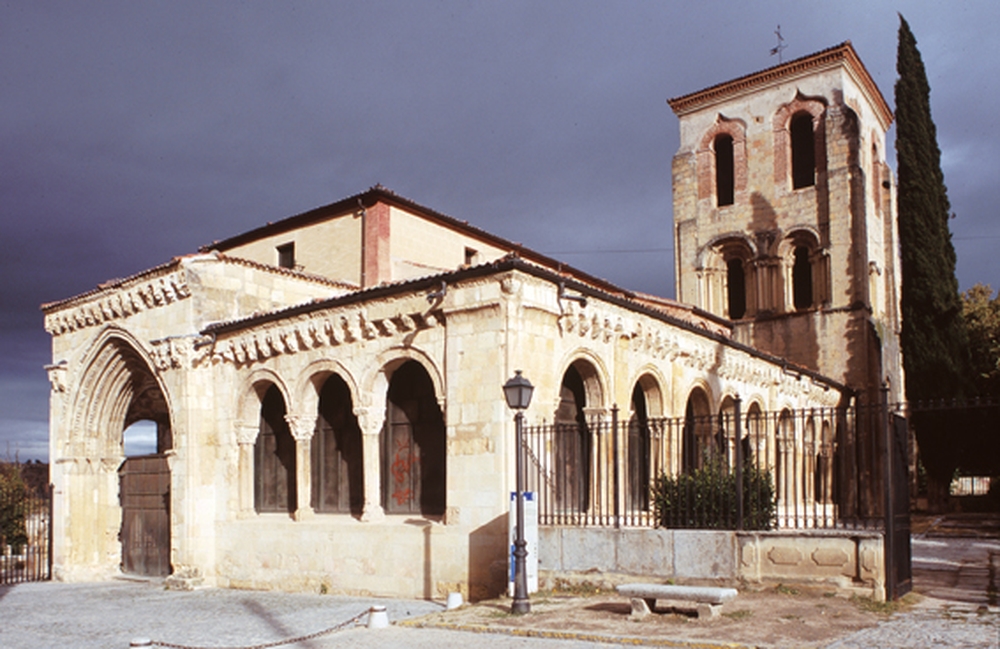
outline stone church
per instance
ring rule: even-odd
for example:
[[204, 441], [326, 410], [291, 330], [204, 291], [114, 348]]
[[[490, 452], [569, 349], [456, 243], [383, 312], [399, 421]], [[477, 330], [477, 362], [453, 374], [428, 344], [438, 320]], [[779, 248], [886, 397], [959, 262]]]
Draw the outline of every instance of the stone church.
[[[734, 395], [764, 411], [832, 407], [872, 397], [886, 382], [894, 398], [902, 387], [899, 347], [899, 280], [893, 179], [883, 157], [892, 113], [849, 43], [669, 101], [680, 121], [681, 145], [673, 164], [677, 301], [631, 292], [379, 187], [209, 245], [133, 276], [42, 307], [52, 340], [50, 440], [55, 576], [65, 580], [105, 579], [121, 572], [169, 576], [169, 583], [435, 597], [455, 590], [477, 598], [504, 588], [509, 493], [514, 487], [514, 425], [500, 388], [519, 369], [536, 386], [527, 421], [553, 420], [566, 403], [580, 418], [606, 419], [615, 405], [662, 417], [720, 410]], [[135, 422], [156, 422], [157, 453], [126, 459], [122, 435]]]

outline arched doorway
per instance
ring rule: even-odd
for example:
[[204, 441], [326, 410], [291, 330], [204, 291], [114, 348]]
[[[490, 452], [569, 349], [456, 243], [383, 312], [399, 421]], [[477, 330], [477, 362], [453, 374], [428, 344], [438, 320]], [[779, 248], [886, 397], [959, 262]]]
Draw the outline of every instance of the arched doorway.
[[174, 443], [168, 405], [162, 389], [146, 362], [138, 352], [124, 340], [112, 337], [97, 356], [103, 362], [93, 411], [102, 413], [101, 421], [87, 421], [90, 426], [95, 424], [109, 431], [120, 430], [119, 453], [125, 457], [118, 469], [119, 501], [121, 509], [121, 527], [119, 533], [121, 548], [121, 570], [129, 574], [157, 577], [170, 575], [170, 529], [171, 479], [167, 456]]
[[386, 514], [417, 514], [434, 517], [443, 516], [446, 506], [446, 434], [443, 416], [435, 394], [433, 382], [424, 367], [418, 361], [408, 360], [393, 372], [388, 388], [385, 426], [381, 435], [382, 479], [382, 499]]

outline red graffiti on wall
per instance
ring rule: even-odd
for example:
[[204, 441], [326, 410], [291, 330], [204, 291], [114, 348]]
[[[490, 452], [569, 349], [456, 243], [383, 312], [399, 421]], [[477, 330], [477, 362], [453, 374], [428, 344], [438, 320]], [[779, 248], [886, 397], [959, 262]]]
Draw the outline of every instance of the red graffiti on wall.
[[394, 486], [392, 497], [398, 505], [403, 505], [413, 498], [413, 490], [409, 485], [412, 468], [416, 458], [412, 450], [411, 440], [407, 438], [395, 440], [395, 447], [394, 458], [390, 466], [390, 472], [393, 478]]

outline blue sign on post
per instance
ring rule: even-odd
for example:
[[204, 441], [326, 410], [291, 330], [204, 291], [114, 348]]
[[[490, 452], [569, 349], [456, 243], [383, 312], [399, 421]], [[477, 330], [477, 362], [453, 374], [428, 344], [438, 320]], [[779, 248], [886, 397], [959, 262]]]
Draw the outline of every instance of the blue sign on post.
[[[538, 592], [538, 511], [536, 495], [534, 492], [524, 492], [524, 520], [525, 526], [524, 535], [527, 553], [525, 564], [528, 594]], [[514, 593], [514, 578], [515, 564], [514, 555], [516, 532], [516, 515], [517, 493], [511, 492], [508, 518], [509, 560], [509, 593], [512, 597]]]

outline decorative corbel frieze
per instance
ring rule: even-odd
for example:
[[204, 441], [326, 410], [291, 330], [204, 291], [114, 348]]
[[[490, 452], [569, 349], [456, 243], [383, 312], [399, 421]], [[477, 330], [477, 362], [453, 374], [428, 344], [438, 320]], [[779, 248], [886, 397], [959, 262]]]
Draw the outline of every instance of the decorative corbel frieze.
[[155, 368], [161, 371], [183, 368], [189, 368], [206, 358], [208, 353], [207, 344], [199, 338], [194, 336], [185, 336], [183, 337], [170, 337], [151, 341], [151, 355]]
[[426, 313], [401, 313], [385, 318], [371, 318], [363, 311], [306, 321], [302, 320], [284, 325], [269, 325], [266, 329], [244, 333], [238, 337], [218, 344], [212, 360], [242, 365], [285, 354], [293, 354], [303, 350], [354, 343], [381, 338], [390, 338], [415, 331], [446, 325], [444, 312], [436, 310]]
[[177, 271], [162, 277], [135, 284], [126, 288], [109, 289], [106, 285], [101, 287], [108, 292], [100, 292], [77, 306], [72, 306], [47, 315], [45, 319], [45, 330], [55, 336], [130, 316], [140, 311], [156, 308], [167, 305], [190, 296], [191, 292], [183, 272]]

